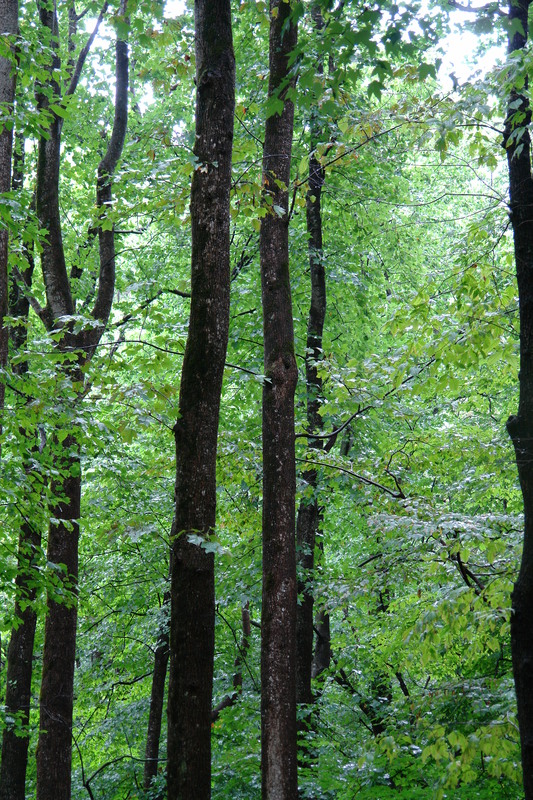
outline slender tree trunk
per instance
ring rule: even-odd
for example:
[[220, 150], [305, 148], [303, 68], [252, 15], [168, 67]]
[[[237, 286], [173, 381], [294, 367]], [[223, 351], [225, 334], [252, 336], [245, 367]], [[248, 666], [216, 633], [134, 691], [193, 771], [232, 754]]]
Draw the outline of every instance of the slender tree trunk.
[[[314, 616], [314, 589], [317, 548], [323, 553], [322, 540], [319, 536], [322, 519], [322, 509], [319, 505], [317, 471], [314, 467], [303, 470], [302, 477], [307, 486], [298, 508], [296, 531], [298, 571], [297, 642], [297, 702], [301, 707], [299, 713], [299, 728], [302, 734], [315, 729], [318, 720], [312, 683], [314, 660], [313, 646], [315, 629]], [[322, 238], [321, 196], [324, 179], [324, 171], [314, 155], [314, 148], [319, 140], [317, 121], [311, 120], [312, 135], [309, 171], [309, 187], [306, 200], [306, 209], [311, 285], [311, 301], [309, 310], [305, 361], [307, 406], [307, 434], [320, 433], [322, 421], [319, 411], [322, 394], [322, 381], [318, 373], [317, 366], [323, 357], [322, 346], [322, 336], [326, 310], [326, 288]], [[299, 764], [303, 768], [316, 760], [306, 744], [299, 749]], [[329, 649], [329, 629], [324, 624], [316, 641], [322, 653]], [[312, 461], [312, 453], [323, 448], [323, 440], [319, 438], [308, 438], [308, 450]]]
[[[165, 687], [169, 654], [169, 632], [168, 621], [165, 616], [158, 638], [155, 652], [147, 734], [143, 783], [145, 790], [149, 789], [152, 781], [156, 776], [158, 771], [160, 739]], [[163, 601], [163, 608], [166, 612], [170, 606], [170, 592], [166, 592]]]
[[[0, 0], [0, 36], [10, 39], [13, 49], [13, 58], [0, 57], [0, 105], [3, 109], [3, 115], [14, 105], [15, 87], [15, 39], [18, 33], [18, 0]], [[8, 340], [8, 332], [4, 322], [8, 307], [8, 230], [0, 224], [0, 370], [5, 369], [7, 362]], [[11, 183], [11, 169], [13, 138], [13, 131], [5, 125], [0, 133], [0, 194], [9, 191]], [[0, 438], [2, 433], [2, 420], [4, 407], [5, 387], [4, 379], [0, 379]], [[1, 455], [1, 439], [0, 441], [0, 457]]]
[[[55, 436], [51, 446], [56, 449], [54, 468], [58, 476], [52, 486], [53, 496], [60, 498], [53, 509], [53, 520], [49, 529], [47, 558], [49, 562], [58, 566], [59, 591], [49, 592], [48, 597], [43, 654], [43, 672], [40, 697], [40, 727], [37, 754], [37, 800], [71, 800], [72, 715], [77, 616], [78, 545], [81, 487], [81, 468], [78, 442], [75, 434], [70, 433], [61, 442]], [[62, 239], [59, 206], [59, 185], [62, 118], [54, 112], [47, 134], [39, 140], [37, 175], [36, 208], [41, 228], [48, 232], [42, 244], [41, 261], [47, 305], [38, 313], [46, 328], [63, 333], [57, 347], [59, 352], [78, 351], [78, 365], [72, 366], [67, 362], [64, 370], [74, 385], [83, 386], [82, 365], [90, 360], [105, 328], [112, 305], [115, 277], [114, 230], [98, 229], [100, 263], [97, 293], [91, 315], [96, 324], [74, 334], [63, 319], [74, 314], [76, 309], [68, 274]], [[128, 51], [126, 41], [116, 42], [116, 86], [114, 123], [106, 153], [99, 166], [96, 197], [102, 223], [111, 199], [111, 179], [122, 151], [127, 125], [128, 72]], [[60, 74], [59, 31], [56, 3], [38, 2], [41, 26], [48, 31], [54, 52], [47, 87], [38, 97], [39, 108], [48, 108], [52, 99], [60, 106], [62, 98], [56, 75]], [[94, 33], [80, 53], [75, 66], [70, 53], [71, 77], [67, 95], [75, 91]], [[126, 3], [122, 2], [121, 12], [126, 20]], [[95, 31], [102, 20], [100, 15]]]
[[237, 655], [234, 662], [235, 671], [233, 677], [233, 692], [227, 695], [213, 708], [211, 716], [212, 723], [216, 722], [223, 710], [235, 704], [236, 701], [242, 692], [243, 676], [243, 666], [250, 646], [251, 636], [251, 626], [249, 608], [249, 604], [247, 601], [241, 610], [242, 632], [241, 644]]
[[329, 669], [331, 661], [331, 645], [330, 622], [329, 612], [321, 610], [316, 614], [315, 625], [316, 638], [312, 668], [312, 677], [315, 678], [322, 674], [325, 670]]
[[[311, 284], [311, 299], [308, 320], [305, 364], [306, 370], [307, 417], [307, 431], [311, 436], [307, 444], [311, 452], [322, 449], [322, 439], [312, 438], [312, 434], [321, 432], [322, 420], [319, 412], [322, 394], [322, 383], [317, 367], [323, 358], [322, 339], [326, 310], [326, 288], [322, 233], [321, 197], [324, 180], [324, 171], [315, 156], [314, 149], [319, 140], [320, 132], [317, 122], [312, 120], [311, 156], [309, 166], [309, 187], [306, 199], [306, 214]], [[314, 630], [313, 623], [314, 596], [313, 585], [315, 566], [315, 547], [322, 516], [317, 497], [317, 473], [315, 468], [304, 471], [303, 477], [311, 491], [311, 495], [302, 497], [298, 511], [297, 524], [297, 549], [300, 574], [298, 592], [302, 599], [298, 607], [297, 635], [297, 703], [309, 704], [313, 702], [313, 693], [311, 687]]]
[[[300, 706], [299, 727], [302, 734], [316, 730], [318, 715], [312, 683], [317, 651], [322, 656], [329, 652], [329, 619], [326, 612], [320, 612], [321, 626], [319, 632], [314, 619], [314, 588], [317, 552], [323, 553], [323, 543], [320, 533], [322, 509], [319, 504], [317, 470], [312, 467], [304, 470], [301, 476], [308, 486], [299, 503], [296, 525], [298, 572], [297, 645], [297, 702]], [[315, 149], [323, 134], [317, 115], [317, 109], [313, 109], [311, 119], [311, 151], [309, 163], [309, 185], [306, 198], [306, 213], [311, 291], [305, 358], [307, 409], [308, 452], [313, 462], [313, 453], [323, 449], [323, 440], [312, 436], [322, 430], [322, 419], [319, 412], [322, 398], [322, 382], [317, 368], [323, 357], [322, 341], [326, 310], [326, 280], [323, 250], [321, 202], [325, 171], [316, 158]], [[299, 764], [301, 768], [309, 767], [316, 762], [316, 755], [310, 750], [308, 742], [299, 747]], [[311, 9], [315, 30], [318, 34], [325, 27], [320, 8], [314, 3]], [[318, 53], [318, 73], [323, 74], [322, 59]], [[315, 628], [317, 632], [315, 654], [313, 648]]]
[[228, 337], [230, 276], [229, 201], [230, 194], [235, 82], [230, 0], [195, 0], [196, 59], [196, 135], [194, 151], [198, 161], [191, 188], [192, 251], [191, 268], [191, 312], [180, 386], [179, 416], [175, 426], [176, 464], [175, 512], [172, 530], [171, 614], [168, 719], [168, 800], [206, 800], [211, 795], [211, 718], [215, 611], [214, 588], [214, 557], [207, 547], [215, 525], [216, 501], [216, 457], [220, 400]]
[[[22, 736], [18, 725], [4, 728], [2, 740], [2, 756], [0, 766], [0, 800], [24, 800], [26, 796], [25, 787], [29, 740], [28, 730], [30, 710], [33, 650], [37, 617], [34, 606], [39, 582], [35, 568], [41, 545], [40, 517], [33, 508], [23, 518], [19, 535], [15, 604], [14, 615], [17, 623], [12, 629], [8, 648], [5, 704], [6, 710], [22, 727]], [[26, 345], [29, 303], [18, 282], [12, 278], [10, 284], [9, 315], [21, 322], [10, 330], [10, 339], [13, 350], [16, 354]], [[18, 152], [15, 156], [13, 170], [13, 189], [21, 188], [23, 179], [24, 141], [20, 138]], [[35, 460], [41, 446], [27, 446], [30, 454], [25, 470], [28, 480], [32, 481]], [[21, 278], [30, 286], [33, 267], [32, 253], [28, 251], [28, 266]], [[20, 378], [27, 373], [27, 360], [21, 360], [12, 369]], [[37, 480], [39, 486], [42, 478], [38, 475]]]
[[[521, 566], [512, 596], [511, 637], [513, 668], [517, 699], [519, 728], [520, 732], [525, 800], [533, 800], [533, 638], [531, 633], [533, 629], [533, 179], [531, 169], [531, 142], [527, 125], [531, 120], [531, 111], [526, 95], [513, 90], [510, 97], [504, 135], [504, 145], [507, 149], [510, 196], [510, 217], [513, 230], [519, 301], [520, 331], [520, 360], [518, 413], [507, 420], [507, 429], [514, 445], [519, 478], [524, 502], [524, 539]], [[509, 7], [510, 53], [524, 48], [527, 42], [528, 28], [528, 12], [531, 0], [511, 0]], [[522, 129], [520, 136], [513, 132], [518, 128]]]
[[296, 628], [295, 497], [294, 395], [297, 379], [289, 269], [288, 234], [289, 230], [288, 199], [294, 110], [292, 101], [286, 97], [287, 88], [295, 84], [290, 72], [289, 57], [297, 42], [297, 29], [291, 17], [291, 5], [281, 0], [271, 0], [269, 97], [276, 95], [283, 101], [283, 112], [269, 117], [266, 122], [263, 161], [264, 200], [270, 205], [269, 212], [262, 220], [260, 235], [260, 251], [263, 315], [265, 380], [263, 386], [263, 571], [261, 659], [262, 793], [264, 800], [295, 800], [297, 795], [296, 670]]
[[[30, 709], [33, 649], [37, 616], [34, 607], [37, 588], [36, 574], [34, 569], [36, 557], [40, 549], [40, 531], [29, 523], [24, 523], [21, 528], [18, 550], [18, 565], [16, 583], [16, 600], [14, 614], [18, 624], [12, 629], [7, 656], [7, 668], [5, 706], [9, 715], [17, 719], [17, 726], [7, 727], [3, 731], [0, 776], [0, 800], [25, 800], [26, 794], [25, 787], [29, 740], [28, 730]], [[17, 728], [22, 725], [22, 731]]]

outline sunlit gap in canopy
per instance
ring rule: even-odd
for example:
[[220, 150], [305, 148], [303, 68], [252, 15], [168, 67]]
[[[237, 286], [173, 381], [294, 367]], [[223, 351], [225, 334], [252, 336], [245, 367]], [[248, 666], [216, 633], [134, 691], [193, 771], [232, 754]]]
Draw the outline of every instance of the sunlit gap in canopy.
[[181, 15], [185, 12], [186, 8], [186, 4], [185, 0], [167, 0], [164, 5], [164, 14], [165, 18], [173, 18], [177, 17]]
[[[459, 85], [475, 78], [482, 78], [500, 62], [505, 61], [506, 49], [506, 42], [502, 41], [502, 34], [494, 28], [482, 37], [487, 44], [483, 44], [479, 34], [467, 29], [467, 25], [473, 23], [482, 8], [486, 6], [486, 0], [458, 0], [456, 10], [450, 11], [450, 22], [451, 32], [439, 43], [438, 54], [441, 59], [441, 65], [438, 73], [440, 82], [445, 90], [453, 90]], [[468, 11], [458, 9], [461, 5], [468, 7]]]
[[[115, 33], [112, 26], [104, 19], [99, 28], [98, 35], [96, 39], [96, 44], [107, 49], [111, 49], [114, 45]], [[163, 17], [168, 20], [175, 19], [185, 13], [187, 6], [186, 0], [167, 0], [164, 4]], [[136, 100], [141, 111], [145, 111], [154, 101], [154, 96], [149, 82], [145, 82], [142, 89], [142, 95]], [[101, 61], [100, 64], [100, 69], [106, 81], [112, 86], [114, 82], [114, 71], [111, 65]], [[84, 17], [83, 24], [85, 31], [89, 34], [93, 31], [97, 21], [96, 17], [88, 17]], [[152, 25], [156, 29], [161, 29], [161, 24], [154, 20]]]

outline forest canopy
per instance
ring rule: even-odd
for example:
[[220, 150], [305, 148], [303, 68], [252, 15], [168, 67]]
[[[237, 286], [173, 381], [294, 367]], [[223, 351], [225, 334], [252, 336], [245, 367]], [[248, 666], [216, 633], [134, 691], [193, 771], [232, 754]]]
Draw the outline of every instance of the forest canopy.
[[500, 3], [241, 0], [66, 2], [0, 0], [0, 735], [0, 800], [250, 799], [369, 800], [514, 800], [533, 799], [532, 576], [533, 352], [533, 189], [529, 140], [530, 0]]

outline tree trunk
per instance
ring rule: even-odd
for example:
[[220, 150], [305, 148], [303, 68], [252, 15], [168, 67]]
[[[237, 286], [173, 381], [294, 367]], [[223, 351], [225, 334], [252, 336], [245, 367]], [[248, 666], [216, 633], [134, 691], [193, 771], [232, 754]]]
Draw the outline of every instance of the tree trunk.
[[192, 252], [191, 267], [191, 312], [180, 386], [179, 416], [175, 426], [176, 460], [175, 512], [172, 529], [171, 613], [168, 718], [168, 800], [204, 800], [211, 795], [211, 718], [215, 612], [214, 589], [214, 555], [209, 550], [209, 541], [214, 531], [216, 507], [216, 462], [219, 410], [229, 324], [230, 263], [229, 213], [235, 82], [235, 67], [232, 38], [230, 0], [195, 0], [196, 59], [196, 135], [194, 153], [199, 162], [192, 181], [191, 197]]
[[40, 547], [40, 531], [27, 523], [22, 525], [19, 538], [16, 586], [16, 598], [14, 614], [18, 624], [12, 629], [7, 656], [6, 693], [5, 700], [6, 712], [17, 720], [17, 726], [7, 727], [3, 731], [0, 773], [0, 800], [25, 800], [26, 794], [25, 787], [29, 740], [28, 730], [31, 694], [32, 666], [33, 650], [37, 616], [34, 607], [37, 589], [36, 575], [34, 569], [35, 559]]
[[[166, 678], [169, 655], [169, 634], [168, 621], [165, 616], [158, 638], [155, 653], [147, 735], [143, 783], [145, 790], [149, 789], [152, 781], [156, 776], [158, 771], [160, 738]], [[166, 592], [163, 601], [163, 608], [166, 612], [170, 605], [170, 592]]]
[[61, 444], [62, 454], [54, 460], [55, 467], [60, 469], [64, 477], [52, 485], [52, 495], [65, 497], [52, 511], [56, 520], [49, 528], [47, 558], [53, 565], [61, 565], [60, 579], [61, 585], [56, 596], [48, 596], [43, 655], [43, 668], [40, 699], [40, 724], [37, 757], [37, 800], [71, 800], [72, 718], [77, 612], [78, 545], [81, 490], [81, 480], [79, 450], [74, 436], [70, 435]]
[[211, 716], [212, 723], [216, 722], [224, 709], [234, 705], [237, 700], [242, 693], [243, 675], [243, 664], [245, 664], [246, 656], [250, 646], [251, 638], [251, 625], [249, 609], [249, 602], [246, 602], [241, 609], [242, 631], [242, 635], [241, 644], [234, 662], [235, 671], [233, 677], [233, 692], [227, 695], [213, 708]]
[[[507, 150], [510, 197], [510, 217], [513, 230], [519, 301], [520, 331], [520, 360], [518, 413], [507, 420], [507, 429], [514, 445], [519, 478], [524, 502], [524, 541], [521, 565], [512, 596], [511, 637], [513, 668], [517, 700], [525, 800], [533, 800], [533, 639], [531, 633], [533, 626], [533, 179], [531, 169], [531, 143], [527, 126], [531, 120], [531, 112], [527, 97], [513, 90], [510, 97], [504, 135], [504, 145]], [[509, 7], [510, 53], [524, 48], [527, 42], [529, 0], [511, 0]], [[520, 127], [521, 133], [514, 133]]]
[[[9, 109], [13, 108], [15, 92], [15, 39], [18, 33], [18, 0], [0, 0], [0, 6], [1, 36], [12, 38], [13, 58], [6, 58], [0, 57], [0, 107], [4, 109], [3, 114], [7, 114]], [[0, 225], [0, 370], [5, 369], [7, 362], [8, 338], [8, 332], [4, 322], [8, 307], [8, 240], [9, 236], [7, 228]], [[11, 169], [13, 138], [13, 131], [5, 125], [0, 133], [0, 194], [9, 191], [11, 184]], [[0, 381], [0, 437], [2, 432], [2, 420], [4, 407], [5, 389], [5, 383], [2, 377]]]
[[[319, 536], [323, 509], [319, 506], [317, 472], [314, 467], [305, 469], [301, 475], [307, 486], [298, 508], [296, 531], [298, 571], [297, 644], [297, 702], [301, 707], [299, 711], [299, 727], [301, 734], [315, 730], [318, 720], [315, 693], [312, 688], [317, 651], [322, 662], [324, 655], [329, 652], [329, 619], [324, 611], [320, 613], [320, 631], [314, 621], [314, 587], [317, 550], [323, 552], [322, 540]], [[323, 440], [312, 436], [321, 432], [322, 420], [319, 411], [322, 398], [322, 381], [316, 367], [323, 358], [322, 339], [326, 310], [326, 285], [323, 252], [321, 203], [325, 172], [316, 157], [315, 149], [323, 135], [316, 108], [311, 111], [310, 136], [309, 184], [306, 199], [306, 216], [311, 294], [308, 319], [305, 362], [306, 382], [308, 453], [313, 462], [313, 453], [323, 449]], [[304, 768], [316, 763], [316, 756], [305, 742], [299, 749], [299, 767]], [[325, 27], [320, 7], [313, 3], [311, 10], [315, 31], [319, 33]], [[318, 50], [318, 73], [323, 74], [322, 57]], [[313, 649], [315, 629], [317, 633], [315, 655]]]
[[[73, 695], [77, 614], [78, 544], [81, 487], [81, 470], [78, 441], [75, 434], [70, 433], [61, 443], [54, 436], [56, 481], [52, 486], [53, 496], [61, 498], [53, 510], [54, 521], [49, 527], [47, 560], [58, 567], [59, 591], [49, 592], [43, 653], [43, 673], [40, 698], [40, 728], [37, 755], [37, 800], [71, 800], [71, 750]], [[100, 258], [97, 295], [91, 314], [96, 324], [74, 334], [64, 318], [75, 314], [75, 303], [68, 275], [62, 239], [59, 206], [59, 184], [62, 117], [52, 112], [52, 119], [46, 136], [40, 137], [38, 153], [36, 206], [40, 227], [46, 229], [47, 237], [42, 241], [41, 263], [46, 295], [46, 307], [40, 310], [39, 316], [48, 329], [64, 333], [57, 345], [58, 351], [65, 353], [74, 350], [78, 352], [78, 364], [73, 366], [67, 362], [63, 370], [74, 385], [83, 386], [82, 365], [90, 360], [105, 328], [111, 308], [114, 290], [115, 265], [114, 230], [105, 231], [99, 226]], [[127, 126], [128, 71], [128, 51], [126, 41], [116, 42], [116, 78], [115, 113], [112, 132], [106, 153], [98, 168], [97, 201], [102, 222], [111, 198], [111, 178], [121, 155]], [[60, 106], [62, 99], [56, 75], [60, 74], [59, 31], [56, 5], [38, 2], [41, 25], [48, 30], [54, 53], [47, 85], [38, 97], [39, 109], [49, 108], [51, 100]], [[72, 71], [67, 96], [75, 91], [91, 43], [102, 18], [101, 13], [94, 32], [82, 50]], [[126, 1], [121, 4], [121, 14], [126, 18]]]
[[316, 640], [312, 668], [312, 677], [316, 678], [330, 667], [331, 659], [331, 646], [330, 619], [328, 611], [320, 610], [317, 615], [315, 621]]
[[297, 796], [296, 671], [296, 618], [297, 596], [295, 554], [295, 480], [294, 395], [297, 379], [289, 269], [288, 233], [289, 229], [288, 198], [294, 110], [292, 100], [287, 98], [287, 89], [294, 85], [288, 59], [297, 42], [297, 29], [291, 17], [291, 5], [280, 0], [271, 0], [269, 97], [276, 96], [283, 101], [283, 112], [269, 117], [266, 122], [263, 161], [264, 200], [270, 212], [261, 220], [260, 243], [264, 344], [263, 425], [263, 570], [261, 659], [262, 793], [264, 800], [294, 800]]
[[[34, 607], [39, 579], [35, 571], [36, 561], [41, 545], [41, 535], [39, 517], [32, 508], [24, 517], [20, 528], [14, 616], [17, 624], [12, 628], [8, 650], [5, 705], [7, 713], [17, 720], [18, 725], [4, 728], [2, 740], [2, 755], [0, 765], [0, 800], [24, 800], [26, 796], [25, 786], [29, 740], [28, 732], [31, 692], [33, 650], [37, 617]], [[22, 324], [15, 325], [10, 332], [10, 340], [14, 353], [18, 352], [26, 345], [29, 303], [18, 282], [12, 278], [10, 282], [9, 315], [18, 319]], [[12, 186], [14, 190], [21, 188], [23, 179], [24, 140], [20, 138], [20, 147], [14, 161]], [[32, 480], [34, 460], [41, 449], [37, 444], [28, 448], [30, 455], [25, 467], [28, 480]], [[27, 250], [28, 266], [21, 277], [27, 285], [31, 285], [33, 258], [31, 252]], [[12, 368], [20, 377], [27, 373], [27, 360], [22, 360]], [[38, 474], [37, 485], [41, 482]]]
[[[309, 165], [309, 187], [306, 199], [306, 215], [311, 285], [311, 299], [308, 320], [305, 364], [306, 372], [307, 418], [308, 447], [311, 452], [322, 449], [323, 439], [312, 438], [312, 434], [321, 432], [322, 420], [319, 412], [322, 393], [322, 382], [316, 367], [323, 358], [322, 339], [326, 310], [326, 286], [323, 253], [321, 205], [321, 196], [324, 179], [324, 170], [316, 158], [314, 150], [320, 138], [320, 128], [314, 118], [311, 124], [311, 153]], [[304, 471], [303, 476], [311, 492], [311, 496], [304, 496], [300, 502], [297, 520], [297, 553], [300, 570], [298, 592], [301, 599], [298, 609], [297, 630], [297, 703], [308, 704], [313, 703], [313, 693], [311, 687], [314, 630], [313, 623], [314, 596], [313, 585], [315, 566], [315, 548], [322, 515], [317, 496], [317, 471], [313, 468]], [[319, 11], [314, 24], [319, 30], [323, 25]]]

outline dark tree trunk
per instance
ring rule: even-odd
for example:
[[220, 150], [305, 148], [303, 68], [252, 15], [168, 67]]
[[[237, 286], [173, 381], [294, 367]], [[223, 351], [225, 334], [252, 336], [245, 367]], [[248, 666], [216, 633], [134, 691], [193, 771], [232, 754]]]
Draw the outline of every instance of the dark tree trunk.
[[[71, 752], [74, 667], [75, 661], [77, 611], [78, 545], [81, 486], [81, 469], [78, 444], [75, 434], [70, 434], [60, 443], [54, 436], [56, 480], [52, 487], [53, 495], [61, 499], [53, 509], [54, 522], [50, 525], [47, 556], [50, 563], [63, 566], [58, 572], [62, 593], [49, 592], [43, 653], [43, 673], [40, 698], [40, 728], [37, 755], [37, 800], [71, 800]], [[62, 117], [54, 113], [47, 134], [39, 140], [37, 175], [36, 206], [40, 226], [48, 232], [42, 245], [41, 264], [46, 294], [46, 306], [38, 314], [48, 329], [62, 331], [63, 335], [57, 346], [60, 352], [78, 351], [78, 365], [65, 364], [64, 370], [76, 386], [84, 384], [80, 366], [90, 359], [106, 325], [113, 299], [115, 267], [114, 231], [99, 231], [100, 265], [96, 300], [91, 315], [98, 324], [74, 334], [62, 319], [75, 314], [75, 304], [70, 285], [62, 239], [59, 206], [59, 184]], [[121, 154], [126, 132], [128, 84], [128, 50], [125, 41], [116, 41], [116, 87], [114, 124], [107, 151], [98, 168], [97, 206], [104, 210], [111, 199], [111, 179]], [[55, 3], [39, 2], [40, 24], [49, 31], [55, 52], [46, 89], [38, 97], [39, 108], [48, 108], [52, 97], [59, 106], [62, 100], [56, 77], [60, 70], [59, 47], [59, 29]], [[75, 91], [91, 43], [103, 15], [72, 68], [68, 95]], [[127, 7], [123, 1], [120, 12], [125, 16]]]
[[[308, 446], [311, 452], [322, 449], [323, 439], [311, 437], [322, 429], [322, 420], [319, 412], [322, 394], [322, 383], [317, 367], [323, 358], [322, 339], [326, 310], [326, 286], [323, 253], [321, 205], [321, 197], [324, 180], [324, 170], [317, 160], [314, 151], [321, 132], [313, 119], [312, 126], [311, 156], [309, 166], [309, 187], [306, 199], [306, 214], [311, 284], [311, 298], [308, 321], [305, 364], [306, 372], [307, 418]], [[317, 495], [317, 473], [315, 468], [304, 471], [303, 477], [311, 491], [310, 496], [304, 496], [300, 502], [297, 520], [297, 550], [300, 573], [298, 592], [301, 599], [298, 607], [297, 628], [297, 703], [308, 704], [314, 702], [311, 686], [313, 656], [314, 614], [314, 600], [313, 583], [315, 567], [315, 548], [322, 517]]]
[[8, 714], [17, 719], [22, 728], [23, 734], [15, 727], [6, 727], [3, 732], [0, 774], [0, 800], [25, 800], [26, 795], [25, 786], [29, 739], [28, 729], [30, 708], [33, 650], [37, 615], [34, 608], [37, 588], [36, 575], [34, 569], [36, 557], [40, 548], [40, 531], [27, 523], [22, 525], [19, 538], [18, 555], [18, 568], [16, 582], [16, 600], [14, 613], [18, 624], [12, 629], [7, 656], [7, 667], [5, 704]]
[[288, 200], [294, 110], [292, 101], [286, 97], [286, 89], [294, 84], [288, 59], [297, 42], [297, 29], [291, 17], [291, 5], [280, 0], [271, 0], [269, 96], [277, 95], [283, 102], [283, 112], [269, 117], [266, 122], [263, 161], [264, 200], [270, 205], [269, 212], [262, 220], [260, 235], [260, 250], [264, 341], [263, 430], [263, 571], [261, 673], [262, 763], [262, 795], [265, 800], [294, 800], [297, 796], [296, 668], [296, 617], [297, 597], [295, 551], [295, 476], [294, 395], [297, 379], [289, 269], [288, 235], [289, 231]]
[[[314, 588], [317, 551], [323, 554], [323, 543], [320, 533], [322, 518], [322, 509], [319, 503], [317, 470], [312, 467], [304, 470], [301, 476], [307, 485], [298, 508], [296, 531], [298, 575], [297, 638], [297, 702], [300, 706], [299, 717], [299, 728], [301, 733], [316, 730], [318, 715], [312, 683], [313, 671], [315, 664], [313, 645], [316, 626], [314, 619]], [[307, 414], [308, 451], [313, 462], [313, 453], [323, 448], [323, 439], [311, 437], [322, 429], [322, 421], [319, 412], [322, 394], [322, 381], [318, 373], [317, 365], [323, 359], [322, 338], [326, 309], [326, 288], [322, 236], [321, 196], [324, 179], [324, 172], [313, 151], [321, 136], [315, 119], [311, 121], [311, 154], [309, 168], [309, 187], [306, 199], [306, 209], [311, 287], [311, 298], [308, 321], [305, 362], [306, 378]], [[320, 649], [321, 658], [329, 651], [329, 619], [326, 612], [321, 612], [321, 628], [316, 640], [316, 648]], [[311, 765], [317, 759], [305, 742], [299, 749], [299, 764], [302, 769]]]
[[[315, 693], [312, 687], [312, 678], [316, 676], [317, 658], [320, 663], [318, 668], [321, 673], [329, 662], [329, 616], [322, 610], [314, 622], [314, 588], [317, 553], [323, 553], [323, 541], [320, 535], [322, 509], [319, 504], [317, 470], [312, 467], [304, 470], [301, 476], [307, 485], [299, 504], [296, 530], [298, 573], [297, 644], [297, 702], [301, 707], [299, 713], [299, 727], [302, 734], [316, 730], [318, 719]], [[308, 321], [305, 362], [306, 380], [308, 449], [311, 462], [316, 460], [312, 453], [323, 449], [323, 440], [312, 435], [321, 433], [322, 421], [319, 411], [322, 398], [322, 383], [317, 367], [323, 358], [322, 341], [326, 310], [326, 284], [323, 251], [321, 205], [325, 171], [316, 158], [315, 149], [323, 134], [315, 108], [311, 117], [311, 151], [309, 165], [309, 185], [306, 198], [306, 215], [311, 293]], [[316, 755], [305, 742], [299, 749], [299, 764], [301, 768], [311, 767], [316, 761]], [[318, 34], [325, 27], [320, 7], [313, 3], [311, 10], [315, 30]], [[321, 55], [318, 51], [318, 73], [323, 74]], [[313, 645], [315, 630], [317, 635], [314, 654]]]
[[[12, 629], [8, 648], [5, 704], [7, 712], [22, 725], [23, 736], [16, 727], [6, 727], [3, 732], [0, 771], [0, 800], [24, 800], [26, 796], [25, 786], [29, 739], [28, 729], [30, 709], [33, 651], [37, 616], [34, 607], [39, 580], [35, 568], [41, 545], [41, 534], [39, 516], [33, 508], [23, 517], [19, 536], [15, 604], [14, 615], [17, 623]], [[10, 282], [9, 314], [21, 322], [10, 330], [10, 342], [15, 354], [26, 345], [29, 302], [17, 281], [12, 278]], [[19, 137], [19, 147], [14, 159], [12, 189], [22, 188], [23, 175], [24, 140]], [[28, 441], [30, 456], [25, 470], [30, 483], [34, 472], [33, 465], [40, 449], [38, 445], [31, 446]], [[27, 250], [28, 266], [21, 277], [27, 286], [31, 285], [33, 258], [31, 252]], [[21, 377], [27, 373], [27, 360], [22, 360], [13, 366], [13, 371]], [[41, 484], [41, 476], [37, 474], [37, 485]]]
[[40, 725], [37, 755], [37, 800], [70, 800], [71, 790], [72, 720], [77, 611], [78, 544], [81, 490], [80, 464], [78, 446], [73, 436], [69, 435], [61, 444], [62, 454], [55, 459], [55, 465], [66, 476], [51, 486], [54, 495], [66, 498], [54, 507], [53, 511], [56, 521], [49, 527], [47, 557], [49, 562], [64, 567], [61, 572], [61, 602], [49, 595], [47, 609], [43, 655], [43, 668], [40, 699]]
[[[8, 109], [13, 108], [15, 91], [15, 40], [18, 33], [18, 0], [0, 0], [0, 21], [2, 35], [12, 37], [13, 49], [13, 58], [6, 58], [0, 57], [0, 105], [6, 114]], [[0, 224], [0, 370], [5, 369], [7, 362], [8, 340], [8, 332], [4, 322], [8, 307], [8, 229]], [[13, 131], [5, 125], [0, 133], [0, 194], [9, 191], [11, 183], [11, 169], [13, 138]], [[0, 379], [0, 435], [2, 431], [2, 420], [4, 407], [5, 389], [5, 382]]]
[[[158, 770], [160, 738], [166, 678], [169, 655], [169, 632], [168, 621], [165, 616], [158, 638], [155, 653], [147, 735], [143, 784], [145, 789], [149, 790], [152, 780], [156, 777]], [[170, 608], [170, 591], [164, 594], [163, 607], [165, 612]]]
[[205, 800], [211, 795], [211, 718], [215, 611], [214, 588], [214, 556], [206, 548], [215, 526], [216, 498], [216, 462], [219, 410], [229, 324], [230, 263], [229, 213], [235, 82], [230, 0], [195, 0], [195, 12], [197, 89], [195, 154], [198, 160], [191, 187], [192, 254], [191, 265], [191, 312], [180, 386], [179, 416], [175, 426], [176, 460], [175, 512], [172, 530], [171, 614], [168, 718], [168, 754], [167, 775], [169, 800]]
[[233, 705], [242, 692], [243, 675], [242, 672], [248, 650], [250, 646], [251, 636], [251, 625], [248, 601], [242, 608], [241, 612], [242, 628], [242, 635], [241, 644], [234, 663], [235, 671], [233, 677], [233, 692], [227, 695], [213, 708], [211, 716], [212, 723], [216, 722], [223, 710]]
[[[160, 633], [155, 653], [147, 738], [145, 754], [144, 788], [148, 790], [153, 779], [158, 773], [159, 750], [164, 693], [169, 653], [169, 633], [167, 625]], [[242, 692], [242, 668], [251, 642], [251, 626], [249, 610], [249, 606], [247, 602], [242, 609], [242, 639], [238, 654], [235, 660], [235, 672], [233, 676], [233, 692], [225, 696], [211, 711], [211, 723], [216, 722], [223, 710], [233, 705]], [[163, 606], [167, 608], [170, 604], [170, 592], [164, 596]]]
[[[513, 230], [519, 301], [520, 331], [519, 411], [507, 421], [507, 429], [514, 445], [519, 478], [524, 502], [524, 539], [521, 566], [512, 596], [511, 637], [513, 668], [517, 700], [525, 800], [533, 800], [533, 638], [531, 633], [533, 629], [533, 179], [531, 169], [531, 143], [527, 126], [531, 120], [531, 112], [527, 98], [513, 89], [510, 98], [504, 136], [508, 159], [510, 198], [510, 217]], [[525, 48], [528, 32], [528, 12], [531, 0], [512, 0], [509, 5], [510, 53]], [[524, 128], [518, 136], [515, 132], [517, 128]]]
[[317, 677], [329, 668], [331, 663], [331, 647], [330, 618], [327, 611], [321, 610], [316, 614], [315, 625], [316, 638], [312, 669], [312, 677]]

